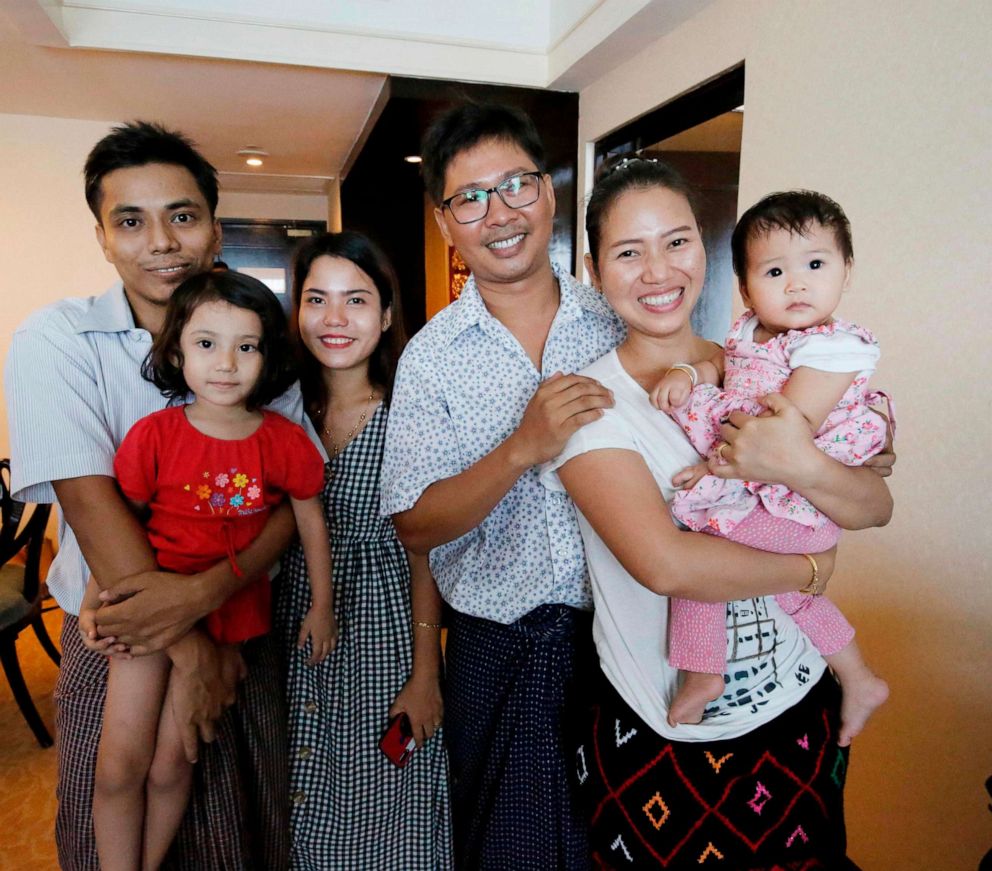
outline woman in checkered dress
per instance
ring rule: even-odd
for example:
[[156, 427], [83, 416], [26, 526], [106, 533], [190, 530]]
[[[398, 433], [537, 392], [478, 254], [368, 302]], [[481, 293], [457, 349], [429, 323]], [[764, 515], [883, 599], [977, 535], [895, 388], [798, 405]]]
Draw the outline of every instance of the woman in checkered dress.
[[[293, 867], [301, 869], [444, 869], [452, 867], [446, 757], [439, 730], [442, 714], [440, 687], [440, 599], [425, 558], [408, 555], [396, 537], [391, 520], [379, 517], [379, 478], [393, 372], [403, 343], [402, 322], [392, 271], [381, 252], [358, 233], [325, 234], [307, 241], [298, 252], [294, 272], [294, 300], [302, 351], [301, 382], [308, 411], [330, 456], [322, 497], [332, 545], [335, 607], [340, 633], [337, 647], [322, 665], [308, 666], [308, 650], [298, 645], [299, 625], [310, 604], [305, 565], [299, 547], [287, 554], [276, 594], [276, 624], [286, 654], [290, 752], [290, 789]], [[390, 717], [403, 710], [409, 716], [419, 748], [405, 768], [395, 768], [377, 748]]]

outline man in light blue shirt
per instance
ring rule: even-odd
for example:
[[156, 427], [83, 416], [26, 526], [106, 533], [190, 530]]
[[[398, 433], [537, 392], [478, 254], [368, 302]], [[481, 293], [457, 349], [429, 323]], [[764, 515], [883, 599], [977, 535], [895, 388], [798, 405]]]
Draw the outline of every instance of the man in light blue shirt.
[[[287, 867], [288, 829], [282, 711], [275, 654], [266, 638], [247, 642], [240, 653], [219, 648], [194, 625], [248, 580], [271, 567], [292, 534], [292, 518], [277, 511], [258, 540], [237, 558], [245, 577], [235, 577], [227, 560], [200, 575], [182, 576], [159, 572], [144, 530], [125, 503], [113, 480], [113, 453], [134, 421], [165, 406], [166, 400], [139, 372], [154, 334], [161, 328], [170, 295], [185, 278], [209, 269], [220, 248], [220, 227], [214, 215], [218, 197], [216, 171], [183, 136], [155, 125], [139, 122], [116, 128], [91, 150], [85, 170], [87, 200], [97, 220], [96, 235], [106, 259], [116, 267], [122, 282], [100, 297], [63, 300], [32, 315], [15, 333], [5, 371], [12, 449], [12, 483], [17, 499], [60, 503], [60, 551], [49, 578], [50, 588], [65, 612], [62, 640], [62, 665], [56, 690], [59, 799], [55, 835], [62, 869], [98, 869], [91, 811], [94, 775], [106, 687], [106, 657], [84, 646], [76, 618], [90, 571], [108, 599], [95, 616], [100, 635], [137, 654], [163, 649], [171, 659], [175, 713], [189, 758], [198, 759], [191, 803], [170, 855], [171, 867]], [[298, 393], [282, 400], [287, 416], [302, 417]], [[247, 666], [247, 679], [236, 687]]]
[[451, 761], [456, 860], [464, 868], [588, 868], [585, 822], [572, 801], [565, 747], [566, 715], [579, 687], [596, 665], [588, 613], [591, 601], [580, 535], [572, 503], [540, 485], [536, 467], [557, 455], [575, 429], [598, 418], [612, 400], [608, 391], [592, 379], [572, 374], [615, 347], [624, 328], [601, 296], [550, 262], [548, 251], [556, 200], [538, 135], [527, 115], [505, 107], [475, 105], [459, 107], [436, 120], [422, 148], [425, 181], [441, 231], [473, 271], [458, 301], [439, 313], [410, 343], [401, 360], [393, 394], [382, 479], [383, 513], [392, 514], [401, 540], [414, 551], [429, 552], [440, 591], [452, 609], [447, 648], [446, 735]]

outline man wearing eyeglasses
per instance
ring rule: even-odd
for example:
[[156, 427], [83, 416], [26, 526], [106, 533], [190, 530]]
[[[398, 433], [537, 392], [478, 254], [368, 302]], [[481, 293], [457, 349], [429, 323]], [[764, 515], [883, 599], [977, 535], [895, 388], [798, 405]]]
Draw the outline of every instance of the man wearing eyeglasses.
[[[572, 762], [566, 749], [568, 718], [581, 685], [597, 667], [591, 639], [591, 599], [577, 520], [567, 496], [548, 491], [539, 483], [537, 466], [557, 455], [575, 429], [598, 418], [612, 402], [611, 393], [594, 380], [574, 374], [618, 344], [624, 328], [603, 298], [549, 259], [555, 197], [539, 136], [527, 115], [500, 105], [463, 105], [440, 116], [425, 136], [422, 169], [441, 232], [473, 271], [458, 300], [434, 317], [409, 344], [400, 362], [392, 402], [382, 478], [382, 513], [392, 515], [401, 540], [413, 551], [428, 553], [441, 593], [451, 609], [446, 654], [446, 741], [450, 753], [456, 860], [460, 869], [586, 869], [590, 865], [584, 824], [570, 793]], [[431, 631], [416, 623], [413, 632]]]

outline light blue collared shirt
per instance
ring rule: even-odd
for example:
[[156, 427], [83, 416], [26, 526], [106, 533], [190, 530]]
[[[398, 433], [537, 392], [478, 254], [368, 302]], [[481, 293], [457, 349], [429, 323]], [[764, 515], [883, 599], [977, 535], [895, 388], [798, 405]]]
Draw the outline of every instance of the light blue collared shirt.
[[[381, 482], [383, 515], [391, 515], [412, 508], [429, 485], [464, 471], [499, 445], [517, 428], [528, 403], [542, 380], [555, 372], [576, 373], [617, 345], [624, 335], [624, 326], [600, 294], [554, 265], [561, 300], [544, 348], [540, 373], [515, 337], [488, 311], [471, 276], [458, 300], [437, 314], [409, 343], [400, 362], [392, 399]], [[444, 599], [460, 612], [508, 624], [543, 604], [560, 603], [590, 610], [592, 603], [581, 539], [573, 506], [565, 494], [548, 492], [540, 483], [536, 466], [524, 473], [478, 528], [431, 551], [430, 564]]]
[[[4, 382], [10, 432], [12, 485], [15, 497], [25, 502], [56, 502], [52, 481], [92, 475], [113, 476], [113, 457], [120, 443], [135, 421], [169, 404], [157, 387], [140, 376], [140, 368], [151, 346], [151, 333], [137, 326], [120, 282], [99, 297], [64, 299], [34, 313], [15, 331], [5, 367]], [[70, 614], [78, 614], [89, 573], [75, 536], [59, 513], [59, 551], [47, 577], [48, 587], [60, 606]], [[307, 424], [296, 385], [269, 407], [294, 421]]]

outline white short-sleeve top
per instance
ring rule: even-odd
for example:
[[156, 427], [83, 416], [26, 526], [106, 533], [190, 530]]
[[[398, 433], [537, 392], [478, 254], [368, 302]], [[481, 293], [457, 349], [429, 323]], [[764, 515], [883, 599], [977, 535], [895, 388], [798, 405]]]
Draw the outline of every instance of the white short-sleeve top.
[[[630, 707], [660, 735], [677, 740], [695, 741], [727, 739], [749, 732], [795, 704], [814, 685], [826, 668], [821, 656], [772, 597], [757, 597], [727, 604], [728, 664], [724, 694], [709, 707], [701, 724], [670, 727], [667, 722], [668, 705], [676, 690], [678, 672], [667, 662], [668, 599], [643, 587], [624, 569], [578, 510], [594, 598], [594, 638], [604, 673]], [[653, 408], [643, 388], [624, 370], [614, 350], [582, 371], [612, 390], [616, 404], [599, 419], [573, 434], [562, 453], [542, 470], [542, 482], [551, 490], [563, 489], [555, 471], [575, 456], [599, 449], [627, 449], [641, 454], [667, 502], [673, 496], [672, 475], [700, 459], [676, 424], [669, 417]]]

